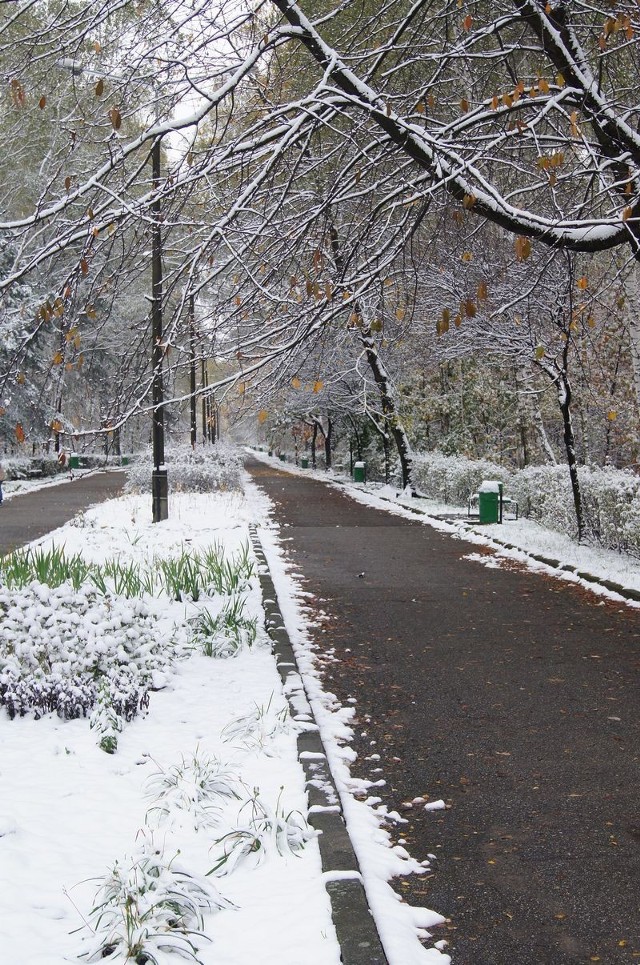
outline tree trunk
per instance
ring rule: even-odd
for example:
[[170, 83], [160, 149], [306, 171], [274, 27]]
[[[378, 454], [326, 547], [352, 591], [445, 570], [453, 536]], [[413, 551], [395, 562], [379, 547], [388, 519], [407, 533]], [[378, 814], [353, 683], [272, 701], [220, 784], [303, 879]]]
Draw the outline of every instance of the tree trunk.
[[333, 424], [331, 419], [328, 415], [327, 420], [327, 429], [324, 434], [325, 464], [327, 470], [332, 467], [332, 444]]
[[385, 482], [388, 486], [390, 479], [390, 466], [389, 443], [388, 425], [385, 425], [385, 431], [383, 435], [384, 466]]
[[311, 450], [312, 468], [316, 470], [316, 446], [318, 430], [318, 425], [314, 420], [311, 441]]
[[636, 412], [640, 414], [640, 263], [636, 260], [625, 285], [625, 305], [626, 325], [629, 336], [636, 405]]
[[207, 371], [204, 358], [201, 361], [201, 380], [203, 392], [201, 405], [202, 431], [202, 439], [204, 445], [207, 441], [207, 400], [205, 390], [208, 384]]
[[360, 340], [365, 350], [367, 360], [380, 393], [382, 408], [385, 424], [390, 431], [396, 445], [401, 465], [403, 489], [410, 487], [413, 493], [412, 473], [413, 461], [411, 447], [404, 428], [398, 416], [394, 400], [391, 394], [390, 382], [385, 368], [379, 357], [370, 329], [366, 328], [360, 332]]
[[[389, 377], [380, 359], [370, 326], [365, 322], [361, 305], [357, 301], [354, 306], [355, 313], [360, 317], [362, 326], [358, 332], [369, 365], [380, 394], [383, 418], [391, 431], [397, 447], [401, 465], [403, 489], [410, 486], [413, 494], [414, 488], [412, 482], [412, 456], [410, 444], [403, 426], [398, 416], [391, 390]], [[345, 269], [337, 231], [332, 224], [330, 230], [330, 238], [333, 257], [336, 268], [341, 275]]]
[[561, 373], [557, 383], [558, 398], [563, 420], [563, 429], [565, 448], [569, 470], [576, 517], [578, 541], [582, 541], [585, 534], [585, 526], [581, 492], [578, 475], [575, 440], [571, 415], [571, 387], [565, 373]]
[[535, 428], [539, 437], [540, 443], [543, 451], [547, 457], [549, 463], [553, 465], [557, 465], [557, 458], [549, 441], [544, 424], [543, 418], [537, 403], [533, 412], [533, 419]]
[[518, 432], [520, 440], [521, 453], [521, 457], [519, 461], [520, 468], [524, 468], [529, 465], [530, 461], [529, 433], [530, 421], [528, 407], [525, 402], [526, 396], [524, 396], [520, 390], [521, 384], [526, 384], [526, 377], [522, 372], [520, 381], [517, 369], [514, 373], [518, 418]]
[[568, 347], [564, 349], [564, 363], [562, 369], [551, 364], [539, 363], [544, 372], [550, 377], [556, 387], [557, 397], [563, 420], [563, 431], [564, 443], [570, 477], [576, 520], [578, 541], [582, 541], [585, 534], [585, 526], [583, 505], [578, 473], [575, 438], [572, 422], [571, 410], [572, 392], [566, 366]]

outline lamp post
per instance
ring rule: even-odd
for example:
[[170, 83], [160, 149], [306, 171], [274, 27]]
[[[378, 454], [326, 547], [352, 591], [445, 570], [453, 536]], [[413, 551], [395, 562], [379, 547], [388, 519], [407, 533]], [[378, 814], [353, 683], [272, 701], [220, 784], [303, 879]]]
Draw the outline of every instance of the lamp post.
[[203, 445], [208, 441], [208, 404], [206, 392], [207, 382], [207, 371], [204, 356], [201, 360], [201, 375], [203, 392], [202, 397], [202, 423]]
[[[165, 439], [164, 422], [163, 360], [164, 356], [162, 303], [163, 285], [160, 185], [161, 173], [161, 136], [157, 136], [152, 145], [152, 181], [155, 197], [152, 206], [152, 303], [151, 313], [152, 333], [152, 440], [153, 460], [152, 483], [152, 520], [157, 522], [168, 518], [168, 482], [164, 448]], [[62, 58], [55, 62], [57, 67], [70, 71], [74, 76], [85, 76], [101, 80], [105, 74], [88, 69], [71, 58]]]
[[195, 449], [197, 442], [196, 393], [196, 358], [195, 345], [196, 341], [195, 320], [195, 295], [192, 293], [189, 298], [189, 324], [190, 346], [190, 440], [192, 448]]
[[157, 136], [152, 147], [152, 178], [155, 197], [152, 206], [152, 306], [151, 311], [152, 333], [152, 438], [153, 461], [152, 482], [152, 518], [154, 523], [168, 518], [168, 478], [165, 463], [164, 402], [163, 379], [163, 362], [164, 356], [162, 302], [163, 288], [160, 186], [161, 138]]

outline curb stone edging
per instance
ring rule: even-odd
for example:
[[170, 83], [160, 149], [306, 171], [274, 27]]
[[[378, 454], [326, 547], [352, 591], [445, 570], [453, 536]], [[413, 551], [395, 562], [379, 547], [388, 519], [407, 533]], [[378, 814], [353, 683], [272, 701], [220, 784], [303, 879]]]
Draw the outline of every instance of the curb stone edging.
[[344, 965], [389, 965], [373, 917], [369, 908], [356, 855], [347, 830], [337, 789], [322, 741], [297, 663], [295, 655], [278, 606], [277, 595], [266, 557], [255, 526], [250, 524], [249, 533], [258, 566], [258, 576], [262, 593], [266, 629], [272, 640], [275, 658], [292, 719], [302, 728], [297, 737], [298, 756], [305, 774], [309, 806], [308, 823], [320, 833], [318, 839], [325, 887], [330, 900], [332, 917]]
[[[446, 516], [436, 517], [446, 522], [461, 522], [466, 529], [486, 539], [488, 543], [500, 548], [516, 551], [535, 561], [557, 570], [572, 573], [585, 582], [598, 585], [627, 599], [636, 602], [640, 602], [640, 591], [582, 570], [577, 566], [567, 563], [530, 551], [511, 543], [506, 542], [493, 535], [478, 530], [474, 524], [464, 519], [449, 520]], [[416, 507], [410, 507], [384, 496], [378, 498], [403, 508], [416, 515], [428, 517], [430, 513]]]
[[[452, 520], [445, 516], [439, 516], [434, 518], [447, 522], [459, 522], [467, 529], [474, 533], [487, 539], [488, 543], [492, 543], [498, 547], [519, 552], [533, 560], [558, 570], [572, 573], [585, 582], [600, 586], [626, 599], [640, 603], [640, 591], [582, 570], [577, 566], [559, 561], [533, 552], [516, 545], [505, 542], [494, 536], [478, 530], [473, 523], [462, 517], [457, 518]], [[389, 497], [371, 493], [380, 499], [393, 505], [398, 506], [417, 516], [428, 517], [429, 513], [421, 508], [408, 506]], [[333, 478], [332, 482], [347, 487], [349, 482]]]

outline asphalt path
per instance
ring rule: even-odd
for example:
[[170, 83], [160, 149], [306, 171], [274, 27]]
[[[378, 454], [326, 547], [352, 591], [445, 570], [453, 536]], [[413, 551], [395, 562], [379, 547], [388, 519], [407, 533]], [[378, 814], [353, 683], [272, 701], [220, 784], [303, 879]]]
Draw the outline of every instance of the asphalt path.
[[[640, 611], [605, 599], [568, 582], [520, 567], [490, 568], [465, 556], [491, 552], [412, 520], [361, 505], [333, 487], [251, 460], [247, 468], [275, 503], [288, 554], [315, 598], [310, 604], [317, 621], [313, 633], [327, 688], [357, 708], [354, 774], [387, 783], [370, 791], [408, 820], [393, 832], [417, 859], [435, 854], [429, 873], [396, 881], [396, 888], [409, 903], [429, 906], [449, 919], [433, 938], [447, 938], [454, 965], [574, 965], [599, 961], [608, 964], [640, 962], [640, 687]], [[445, 800], [447, 810], [426, 811], [422, 804], [405, 805], [418, 797]]]
[[45, 535], [67, 522], [77, 514], [90, 506], [120, 494], [125, 480], [125, 471], [110, 471], [93, 473], [61, 481], [59, 485], [48, 486], [5, 499], [0, 506], [0, 554], [5, 554]]

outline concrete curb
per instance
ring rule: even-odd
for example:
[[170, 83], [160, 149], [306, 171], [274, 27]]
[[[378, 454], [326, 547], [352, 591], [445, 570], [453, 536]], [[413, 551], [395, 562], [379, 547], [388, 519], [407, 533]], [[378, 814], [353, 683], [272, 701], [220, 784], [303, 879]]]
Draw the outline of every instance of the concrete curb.
[[346, 826], [337, 789], [329, 765], [325, 749], [305, 689], [293, 649], [278, 606], [276, 590], [256, 527], [251, 525], [250, 536], [258, 565], [258, 573], [263, 599], [266, 628], [273, 642], [275, 657], [292, 718], [305, 728], [298, 734], [298, 754], [305, 774], [309, 805], [309, 824], [320, 832], [319, 845], [326, 889], [330, 900], [333, 920], [340, 948], [342, 965], [389, 965], [374, 920], [369, 909], [358, 863]]
[[[509, 543], [483, 531], [479, 531], [473, 523], [462, 517], [452, 519], [445, 516], [437, 516], [433, 517], [444, 522], [460, 523], [468, 530], [500, 548], [516, 551], [535, 561], [560, 571], [572, 573], [585, 582], [600, 586], [625, 598], [635, 602], [640, 602], [640, 591], [625, 586], [582, 570], [572, 564], [567, 563], [529, 551], [515, 544]], [[383, 496], [378, 497], [392, 505], [399, 506], [415, 515], [424, 516], [431, 515], [422, 509], [395, 502], [393, 499]]]

